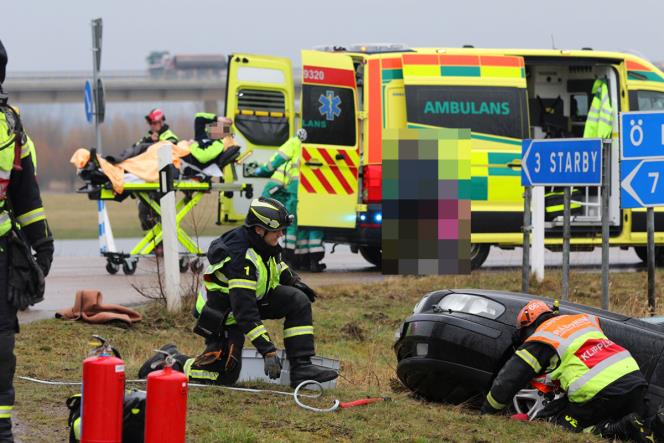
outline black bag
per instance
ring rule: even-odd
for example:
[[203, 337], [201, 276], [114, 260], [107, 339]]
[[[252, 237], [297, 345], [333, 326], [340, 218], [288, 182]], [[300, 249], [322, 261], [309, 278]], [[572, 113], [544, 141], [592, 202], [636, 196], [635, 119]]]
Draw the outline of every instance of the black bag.
[[[145, 410], [146, 392], [137, 390], [126, 390], [125, 393], [123, 409], [123, 443], [144, 443]], [[70, 430], [69, 443], [79, 443], [81, 435], [81, 394], [77, 394], [67, 399], [66, 404], [70, 411], [68, 421], [68, 426]]]
[[44, 299], [45, 286], [45, 280], [44, 273], [32, 254], [31, 248], [25, 239], [22, 233], [16, 224], [12, 215], [12, 229], [8, 234], [8, 255], [9, 259], [8, 288], [8, 300], [12, 306], [20, 310], [25, 310], [28, 306], [36, 304]]

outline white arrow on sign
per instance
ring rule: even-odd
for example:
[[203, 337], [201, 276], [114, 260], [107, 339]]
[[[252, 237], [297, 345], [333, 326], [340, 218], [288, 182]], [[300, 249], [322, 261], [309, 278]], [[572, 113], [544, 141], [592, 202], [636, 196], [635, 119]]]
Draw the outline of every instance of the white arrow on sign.
[[527, 160], [534, 140], [530, 140], [530, 142], [523, 157], [522, 162], [522, 170], [525, 174], [527, 178], [529, 183], [533, 183], [529, 173], [527, 166]]
[[625, 178], [621, 183], [621, 187], [635, 200], [642, 206], [645, 206], [643, 202], [640, 198], [638, 194], [633, 188], [631, 183], [641, 167], [644, 163], [644, 161], [641, 161]]

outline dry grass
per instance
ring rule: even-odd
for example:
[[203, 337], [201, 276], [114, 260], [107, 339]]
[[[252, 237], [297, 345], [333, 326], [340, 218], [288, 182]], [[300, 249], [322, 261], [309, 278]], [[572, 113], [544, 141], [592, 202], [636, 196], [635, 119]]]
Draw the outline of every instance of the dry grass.
[[[424, 402], [412, 397], [395, 378], [396, 361], [391, 347], [395, 329], [425, 292], [446, 287], [480, 287], [488, 289], [519, 290], [521, 275], [517, 272], [476, 272], [469, 276], [413, 277], [392, 277], [381, 283], [322, 287], [314, 309], [318, 354], [342, 359], [342, 375], [337, 390], [328, 393], [325, 399], [339, 398], [346, 401], [368, 396], [389, 395], [393, 401], [329, 414], [316, 414], [297, 408], [290, 398], [230, 392], [212, 387], [205, 389], [192, 388], [189, 397], [188, 420], [188, 442], [234, 441], [239, 442], [274, 441], [316, 442], [320, 441], [497, 442], [533, 441], [556, 442], [600, 441], [590, 436], [568, 434], [543, 423], [522, 424], [500, 417], [483, 417], [465, 408]], [[80, 378], [80, 364], [89, 349], [88, 338], [94, 333], [107, 337], [120, 350], [127, 365], [127, 378], [135, 378], [139, 365], [158, 347], [170, 342], [176, 343], [181, 351], [190, 355], [202, 351], [202, 339], [191, 333], [192, 321], [190, 311], [192, 301], [188, 299], [181, 313], [170, 315], [154, 303], [144, 307], [145, 320], [131, 329], [121, 329], [110, 326], [95, 326], [51, 320], [23, 326], [18, 343], [19, 374], [59, 380], [75, 380]], [[76, 388], [46, 387], [19, 381], [17, 385], [17, 415], [27, 430], [21, 437], [25, 442], [66, 441], [66, 411], [63, 402]], [[638, 315], [645, 314], [645, 273], [616, 273], [611, 275], [612, 305], [616, 311]], [[599, 305], [599, 283], [597, 274], [574, 274], [571, 283], [572, 301]], [[532, 291], [548, 295], [555, 293], [560, 285], [558, 275], [549, 272], [546, 280]], [[280, 322], [268, 321], [267, 326], [277, 343], [282, 343]]]

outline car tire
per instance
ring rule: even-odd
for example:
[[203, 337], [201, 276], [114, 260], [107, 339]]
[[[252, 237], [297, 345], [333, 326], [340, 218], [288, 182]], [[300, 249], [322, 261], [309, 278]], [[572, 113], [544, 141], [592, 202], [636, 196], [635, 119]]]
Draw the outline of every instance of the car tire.
[[472, 270], [479, 269], [486, 260], [489, 254], [490, 250], [490, 244], [480, 243], [475, 244], [471, 244], [470, 257]]
[[382, 252], [381, 248], [375, 247], [370, 247], [364, 246], [359, 248], [359, 251], [363, 258], [372, 264], [380, 269], [382, 265]]

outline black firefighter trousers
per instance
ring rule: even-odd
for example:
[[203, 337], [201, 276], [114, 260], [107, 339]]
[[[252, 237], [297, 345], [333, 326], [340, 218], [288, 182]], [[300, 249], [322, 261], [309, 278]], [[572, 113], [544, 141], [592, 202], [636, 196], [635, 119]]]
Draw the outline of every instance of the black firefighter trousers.
[[[237, 325], [226, 326], [221, 340], [206, 340], [206, 350], [192, 365], [188, 374], [192, 382], [213, 383], [217, 384], [230, 385], [234, 384], [239, 377], [241, 368], [244, 339], [244, 335]], [[312, 326], [312, 312], [311, 303], [305, 294], [299, 289], [289, 286], [279, 285], [257, 302], [261, 319], [279, 319], [284, 318], [284, 330], [306, 326]], [[314, 337], [313, 332], [290, 337], [284, 339], [284, 344], [289, 360], [306, 357], [315, 356]], [[217, 358], [204, 359], [203, 357], [212, 354]], [[214, 307], [215, 301], [211, 299], [207, 301]], [[185, 362], [178, 358], [183, 363]]]
[[7, 241], [6, 237], [0, 237], [0, 443], [8, 443], [13, 442], [11, 427], [11, 417], [15, 398], [13, 383], [16, 364], [16, 359], [14, 355], [15, 334], [18, 330], [17, 310], [8, 303], [8, 270]]

